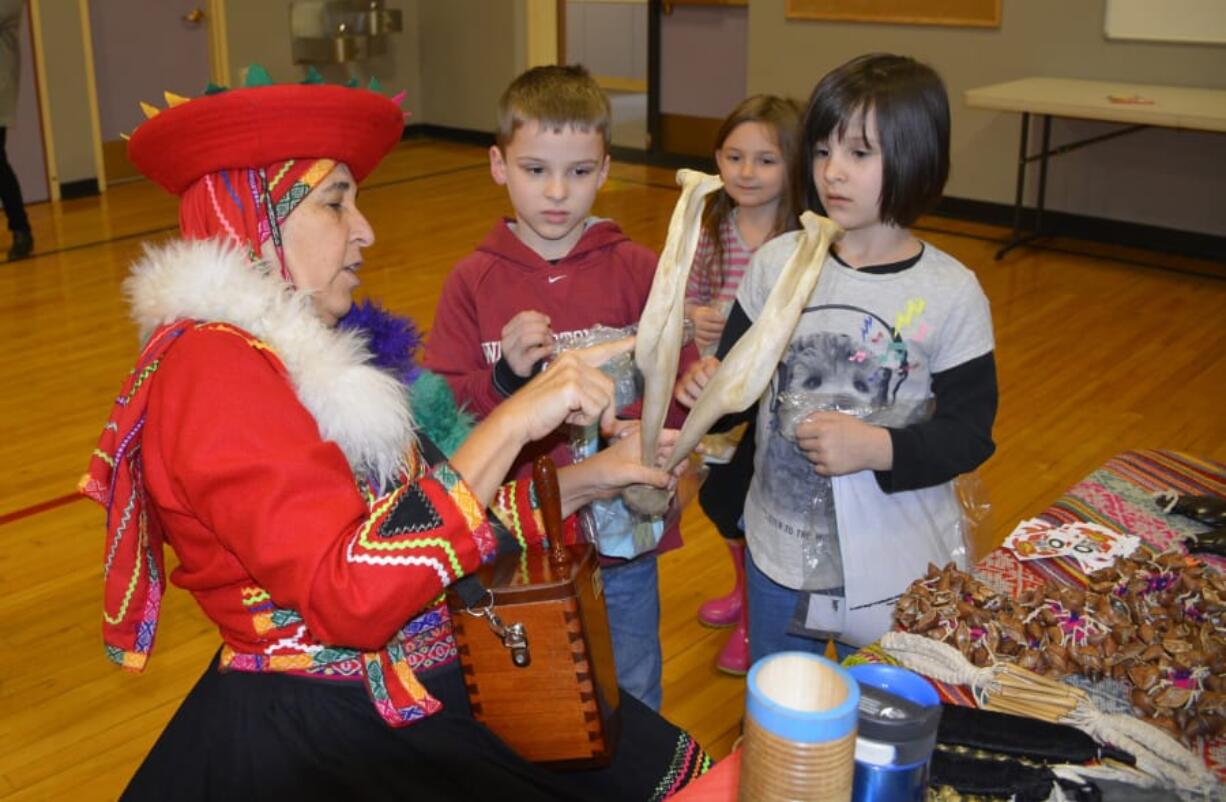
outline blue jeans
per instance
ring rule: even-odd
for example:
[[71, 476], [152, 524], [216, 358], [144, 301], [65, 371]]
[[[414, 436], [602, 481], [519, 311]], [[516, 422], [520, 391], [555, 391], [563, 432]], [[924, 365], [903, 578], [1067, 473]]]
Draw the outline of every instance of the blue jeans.
[[[784, 651], [797, 651], [825, 655], [826, 641], [796, 636], [788, 633], [787, 628], [802, 592], [788, 588], [773, 581], [754, 564], [751, 551], [746, 550], [745, 565], [748, 607], [748, 621], [751, 664], [768, 655]], [[854, 652], [856, 647], [835, 640], [835, 647], [840, 660]]]
[[660, 607], [659, 603], [657, 558], [654, 551], [622, 564], [601, 566], [603, 584], [619, 687], [658, 712], [662, 696], [661, 676], [662, 670], [662, 654], [659, 635]]

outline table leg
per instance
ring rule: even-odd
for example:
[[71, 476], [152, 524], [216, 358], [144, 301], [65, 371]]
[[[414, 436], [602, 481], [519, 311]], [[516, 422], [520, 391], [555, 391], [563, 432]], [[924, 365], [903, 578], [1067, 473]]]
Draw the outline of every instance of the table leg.
[[995, 253], [995, 260], [999, 261], [1004, 255], [1022, 242], [1021, 232], [1026, 172], [1028, 161], [1027, 154], [1030, 117], [1029, 112], [1023, 112], [1021, 116], [1021, 125], [1018, 167], [1016, 183], [1013, 228], [1012, 235], [1009, 242]]
[[1031, 239], [1042, 235], [1046, 185], [1050, 148], [1051, 115], [1044, 114], [1043, 119], [1042, 142], [1037, 207], [1033, 231]]

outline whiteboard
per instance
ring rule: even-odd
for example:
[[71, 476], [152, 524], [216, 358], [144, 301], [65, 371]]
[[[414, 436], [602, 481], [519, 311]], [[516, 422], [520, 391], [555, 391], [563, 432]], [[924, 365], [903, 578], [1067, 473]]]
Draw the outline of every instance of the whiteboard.
[[1226, 43], [1226, 0], [1106, 0], [1105, 32], [1106, 38], [1195, 43]]

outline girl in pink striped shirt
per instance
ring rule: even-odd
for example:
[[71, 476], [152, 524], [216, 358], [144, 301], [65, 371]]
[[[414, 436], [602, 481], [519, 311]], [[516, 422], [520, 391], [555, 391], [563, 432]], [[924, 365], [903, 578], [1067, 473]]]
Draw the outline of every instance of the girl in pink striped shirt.
[[[756, 95], [741, 102], [726, 119], [717, 133], [715, 158], [725, 187], [709, 197], [702, 218], [703, 228], [687, 285], [685, 303], [686, 317], [693, 322], [695, 343], [704, 356], [714, 353], [739, 286], [758, 247], [775, 236], [797, 227], [800, 202], [796, 184], [791, 180], [790, 169], [797, 161], [799, 109], [792, 101], [769, 95]], [[717, 667], [728, 673], [745, 674], [749, 659], [743, 566], [745, 543], [740, 520], [752, 470], [754, 438], [751, 433], [740, 442], [706, 443], [708, 454], [735, 451], [727, 465], [715, 464], [700, 491], [700, 504], [725, 539], [735, 568], [736, 583], [730, 594], [710, 600], [699, 608], [699, 621], [709, 626], [735, 628], [717, 661]]]

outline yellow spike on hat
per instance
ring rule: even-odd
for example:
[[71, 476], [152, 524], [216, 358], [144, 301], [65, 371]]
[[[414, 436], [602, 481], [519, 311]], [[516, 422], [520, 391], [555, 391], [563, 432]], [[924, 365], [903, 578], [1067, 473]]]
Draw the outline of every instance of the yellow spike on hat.
[[140, 106], [147, 119], [152, 119], [160, 113], [160, 110], [148, 103], [141, 101]]
[[163, 94], [169, 108], [173, 108], [189, 101], [190, 99], [165, 90]]
[[122, 133], [121, 131], [120, 136], [122, 140], [127, 141], [131, 139], [131, 135], [130, 134]]

